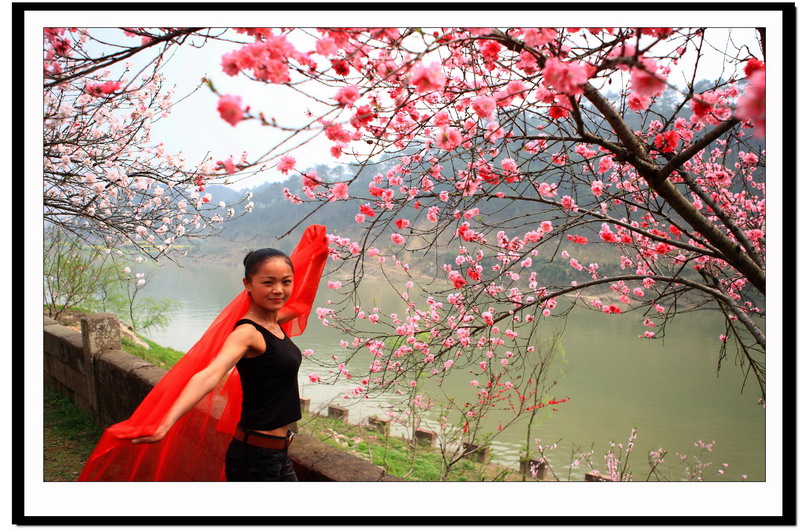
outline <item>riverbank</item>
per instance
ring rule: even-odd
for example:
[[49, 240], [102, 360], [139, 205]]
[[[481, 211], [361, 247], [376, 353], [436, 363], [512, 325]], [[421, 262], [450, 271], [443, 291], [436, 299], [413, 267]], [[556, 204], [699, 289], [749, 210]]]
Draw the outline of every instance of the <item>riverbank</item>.
[[[443, 455], [435, 445], [415, 444], [402, 437], [393, 436], [377, 428], [356, 424], [350, 424], [316, 413], [306, 412], [298, 424], [298, 432], [310, 436], [336, 449], [350, 453], [383, 469], [386, 473], [411, 481], [525, 481], [525, 477], [518, 472], [491, 462], [478, 462], [465, 457], [448, 467], [444, 467]], [[93, 423], [90, 417], [80, 411], [65, 397], [52, 389], [46, 388], [44, 394], [45, 421], [44, 426], [44, 481], [75, 481], [103, 431]], [[147, 348], [133, 342], [123, 340], [123, 349], [150, 362], [168, 369], [180, 358], [181, 352], [161, 346], [145, 338], [141, 338]], [[82, 311], [70, 311], [60, 316], [60, 324], [79, 330]]]
[[[523, 475], [496, 464], [463, 460], [452, 467], [446, 478], [442, 478], [441, 457], [434, 448], [409, 448], [407, 441], [397, 437], [388, 437], [379, 430], [357, 425], [350, 425], [331, 418], [305, 413], [303, 419], [298, 422], [299, 432], [316, 438], [327, 445], [352, 454], [383, 468], [386, 472], [409, 481], [524, 481]], [[102, 435], [102, 430], [94, 424], [90, 418], [79, 410], [65, 397], [53, 389], [44, 388], [44, 443], [43, 478], [45, 482], [76, 481], [86, 461]]]
[[[658, 466], [661, 481], [765, 481], [764, 408], [740, 391], [740, 376], [724, 368], [719, 374], [715, 369], [718, 347], [707, 332], [716, 323], [712, 316], [696, 314], [675, 324], [682, 332], [662, 342], [636, 340], [637, 322], [631, 319], [576, 310], [572, 333], [564, 337], [564, 348], [570, 357], [554, 369], [558, 382], [558, 398], [569, 397], [569, 403], [555, 411], [548, 410], [539, 415], [532, 432], [527, 432], [525, 423], [509, 424], [491, 440], [491, 461], [514, 471], [519, 469], [519, 456], [528, 437], [540, 443], [553, 469], [548, 469], [548, 479], [581, 482], [585, 474], [595, 470], [606, 473], [607, 440], [624, 446], [634, 427], [637, 431], [636, 445], [627, 462], [633, 481], [655, 480], [649, 459], [653, 451], [664, 451], [664, 462]], [[310, 371], [322, 372], [315, 361], [334, 355], [344, 356], [348, 353], [337, 345], [341, 336], [312, 320], [302, 345], [315, 353], [301, 367], [301, 395], [310, 400], [309, 411], [325, 417], [330, 405], [349, 409], [349, 423], [367, 425], [370, 416], [393, 419], [391, 434], [411, 443], [412, 429], [400, 419], [386, 414], [387, 403], [378, 396], [369, 401], [341, 398], [353, 388], [348, 379], [322, 386], [309, 380]], [[188, 333], [196, 334], [196, 322], [206, 316], [196, 313], [178, 316], [190, 325]], [[170, 337], [180, 337], [184, 330], [179, 324], [170, 326], [170, 335], [155, 339], [162, 344], [172, 344]], [[438, 431], [435, 420], [421, 418], [420, 428]], [[613, 335], [612, 347], [605, 349], [597, 334]], [[714, 442], [713, 453], [699, 447], [700, 442]], [[456, 387], [448, 391], [457, 398], [463, 390]], [[354, 374], [366, 368], [353, 363]], [[357, 449], [359, 442], [347, 445], [348, 451]], [[167, 368], [172, 364], [158, 361], [157, 365]], [[380, 291], [364, 293], [380, 298]], [[403, 477], [408, 469], [395, 472]], [[147, 356], [159, 349], [149, 348]], [[365, 438], [354, 432], [353, 438]]]

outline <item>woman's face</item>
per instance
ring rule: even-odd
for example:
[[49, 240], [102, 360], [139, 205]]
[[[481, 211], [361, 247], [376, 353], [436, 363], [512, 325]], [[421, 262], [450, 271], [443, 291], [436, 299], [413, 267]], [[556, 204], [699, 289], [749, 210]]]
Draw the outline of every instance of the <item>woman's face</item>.
[[250, 279], [244, 278], [244, 286], [250, 293], [254, 303], [268, 311], [276, 311], [283, 307], [292, 292], [294, 276], [291, 266], [281, 258], [274, 258], [263, 263]]

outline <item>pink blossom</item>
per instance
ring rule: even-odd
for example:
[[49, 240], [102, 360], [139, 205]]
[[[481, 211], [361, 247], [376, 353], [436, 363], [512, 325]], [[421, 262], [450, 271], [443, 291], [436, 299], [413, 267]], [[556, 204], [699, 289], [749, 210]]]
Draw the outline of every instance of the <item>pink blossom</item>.
[[495, 111], [496, 105], [495, 99], [490, 96], [480, 96], [482, 97], [475, 98], [472, 103], [472, 107], [480, 118], [487, 118], [491, 116]]
[[121, 85], [120, 81], [107, 81], [101, 85], [100, 89], [103, 94], [110, 94], [121, 89]]
[[302, 175], [303, 185], [304, 187], [308, 188], [312, 191], [318, 187], [320, 183], [317, 178], [316, 170], [311, 170]]
[[699, 119], [704, 117], [713, 111], [713, 105], [716, 101], [712, 101], [713, 93], [705, 93], [693, 98], [691, 102], [691, 109], [693, 113], [693, 119]]
[[345, 144], [351, 141], [353, 136], [339, 124], [328, 124], [325, 129], [325, 134], [328, 139], [334, 142], [339, 142]]
[[507, 175], [511, 175], [516, 173], [517, 169], [517, 165], [514, 159], [506, 158], [501, 163], [502, 168]]
[[755, 126], [755, 134], [760, 137], [765, 137], [766, 131], [766, 74], [764, 69], [760, 69], [755, 71], [749, 79], [750, 84], [747, 88], [744, 96], [739, 99], [735, 115], [736, 118], [743, 121], [748, 120], [752, 121]]
[[391, 236], [391, 241], [397, 245], [401, 245], [405, 242], [405, 238], [400, 234], [394, 232]]
[[758, 157], [756, 153], [751, 153], [739, 152], [739, 157], [743, 164], [756, 164], [758, 161]]
[[347, 183], [343, 182], [338, 182], [332, 187], [331, 194], [331, 201], [340, 200], [345, 200], [349, 198], [348, 189]]
[[459, 289], [465, 286], [467, 283], [461, 274], [456, 271], [451, 271], [448, 275], [449, 278], [454, 285], [455, 289]]
[[495, 143], [499, 140], [505, 136], [505, 132], [504, 128], [500, 126], [497, 122], [492, 122], [487, 125], [486, 130], [485, 138], [487, 138], [491, 143]]
[[358, 100], [359, 96], [359, 89], [358, 85], [350, 85], [340, 89], [334, 97], [334, 98], [341, 106], [351, 105]]
[[552, 198], [556, 195], [557, 187], [556, 185], [552, 185], [548, 183], [540, 183], [537, 187], [538, 192], [542, 195], [542, 197], [548, 198]]
[[659, 242], [656, 247], [655, 250], [658, 254], [664, 254], [670, 251], [670, 246], [664, 242]]
[[224, 168], [227, 174], [231, 174], [235, 173], [235, 164], [230, 156], [226, 160], [222, 161], [217, 161], [217, 166]]
[[235, 76], [239, 74], [241, 70], [239, 66], [238, 59], [238, 53], [235, 51], [224, 54], [222, 57], [222, 68], [225, 73], [230, 76]]
[[635, 92], [628, 95], [627, 100], [628, 107], [632, 110], [638, 112], [646, 110], [649, 106], [650, 102], [650, 98], [644, 96]]
[[640, 96], [646, 98], [661, 94], [666, 87], [666, 81], [656, 73], [657, 65], [653, 59], [642, 59], [642, 64], [646, 67], [646, 71], [639, 68], [633, 68], [631, 75], [631, 89]]
[[463, 137], [457, 128], [453, 127], [441, 128], [436, 137], [436, 146], [447, 151], [451, 151], [460, 145], [463, 141]]
[[611, 169], [613, 165], [613, 160], [611, 156], [605, 156], [600, 159], [598, 170], [599, 173], [604, 173]]
[[296, 162], [295, 158], [289, 155], [284, 155], [279, 161], [277, 165], [277, 169], [282, 173], [286, 174], [293, 169], [294, 169]]
[[746, 77], [751, 78], [752, 74], [759, 70], [763, 70], [766, 68], [765, 63], [755, 58], [750, 58], [745, 65], [744, 69], [744, 73]]
[[242, 108], [242, 102], [241, 97], [228, 94], [220, 97], [218, 103], [217, 109], [222, 119], [234, 126], [238, 124], [243, 119], [244, 111]]
[[551, 221], [547, 220], [540, 222], [540, 227], [541, 231], [547, 233], [552, 231], [553, 230], [553, 226]]
[[323, 37], [325, 38], [318, 39], [315, 44], [315, 49], [318, 54], [325, 56], [329, 56], [335, 54], [337, 50], [336, 42], [332, 38], [328, 37]]
[[317, 383], [321, 381], [321, 378], [314, 372], [312, 372], [308, 374], [309, 381], [312, 383]]
[[413, 71], [410, 79], [410, 83], [415, 86], [418, 92], [423, 93], [439, 91], [445, 87], [446, 79], [440, 63], [434, 62], [427, 66], [419, 64]]
[[678, 131], [674, 130], [670, 130], [663, 133], [659, 133], [656, 137], [654, 143], [655, 147], [660, 148], [666, 153], [672, 153], [676, 151], [680, 141], [680, 135]]
[[519, 55], [519, 59], [516, 65], [521, 69], [527, 74], [530, 75], [536, 72], [539, 68], [538, 63], [535, 56], [529, 52], [524, 51]]
[[561, 62], [557, 57], [549, 57], [546, 62], [545, 67], [542, 72], [544, 82], [551, 86], [556, 91], [569, 95], [578, 95], [583, 93], [582, 87], [594, 73], [594, 69], [591, 65], [577, 61], [565, 63]]
[[435, 125], [440, 127], [448, 125], [450, 122], [450, 117], [446, 111], [440, 111], [435, 114], [433, 118], [433, 122]]
[[596, 180], [597, 181], [593, 181], [591, 187], [592, 194], [598, 197], [603, 193], [604, 188], [604, 184], [602, 181]]
[[493, 40], [486, 40], [482, 41], [478, 41], [480, 47], [481, 53], [487, 62], [492, 62], [497, 61], [498, 55], [502, 48], [501, 48], [500, 44]]
[[527, 46], [543, 46], [553, 41], [557, 37], [557, 32], [552, 28], [526, 28], [522, 30], [522, 38]]

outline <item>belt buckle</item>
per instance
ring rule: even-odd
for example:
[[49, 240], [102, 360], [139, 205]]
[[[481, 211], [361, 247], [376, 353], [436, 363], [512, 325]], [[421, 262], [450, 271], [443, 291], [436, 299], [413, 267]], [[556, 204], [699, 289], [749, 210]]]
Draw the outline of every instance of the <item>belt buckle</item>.
[[288, 430], [286, 440], [287, 440], [286, 444], [286, 448], [288, 448], [292, 441], [295, 435], [295, 434], [292, 430]]

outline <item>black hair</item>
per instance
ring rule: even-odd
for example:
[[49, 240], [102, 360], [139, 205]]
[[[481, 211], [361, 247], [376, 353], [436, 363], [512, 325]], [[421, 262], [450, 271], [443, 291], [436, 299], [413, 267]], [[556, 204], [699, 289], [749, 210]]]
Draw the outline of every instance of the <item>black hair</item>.
[[279, 250], [271, 248], [264, 248], [253, 251], [250, 251], [244, 258], [243, 263], [245, 270], [245, 278], [250, 279], [265, 262], [279, 258], [284, 260], [293, 270], [293, 266], [290, 258], [283, 252]]

